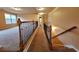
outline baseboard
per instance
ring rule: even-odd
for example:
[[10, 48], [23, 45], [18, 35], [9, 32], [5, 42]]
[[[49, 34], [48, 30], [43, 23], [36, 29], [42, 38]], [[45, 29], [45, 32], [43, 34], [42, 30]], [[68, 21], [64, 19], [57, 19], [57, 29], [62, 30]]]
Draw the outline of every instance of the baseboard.
[[73, 46], [71, 45], [64, 45], [64, 46], [69, 48], [73, 48]]
[[78, 53], [79, 51], [77, 48], [73, 47], [73, 49], [77, 51]]
[[72, 48], [76, 51], [79, 52], [79, 50], [73, 46], [71, 45], [64, 45], [65, 47]]

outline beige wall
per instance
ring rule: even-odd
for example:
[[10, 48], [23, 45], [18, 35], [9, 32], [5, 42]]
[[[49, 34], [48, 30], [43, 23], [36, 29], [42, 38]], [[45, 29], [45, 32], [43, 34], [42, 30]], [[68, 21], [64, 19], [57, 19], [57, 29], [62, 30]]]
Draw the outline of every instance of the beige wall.
[[37, 14], [21, 14], [17, 16], [21, 18], [21, 20], [33, 21], [37, 21]]
[[2, 10], [0, 10], [0, 28], [4, 27], [6, 24], [5, 25], [4, 15], [4, 11]]
[[[6, 24], [5, 19], [4, 13], [7, 12], [1, 9], [0, 10], [0, 29], [5, 29], [6, 28], [13, 27], [17, 24], [9, 24], [11, 25]], [[38, 21], [37, 16], [37, 14], [21, 14], [16, 16], [19, 17], [23, 20], [32, 21]], [[13, 14], [12, 12], [11, 14]], [[9, 12], [8, 11], [8, 13], [9, 13]]]
[[43, 21], [46, 25], [48, 22], [48, 14], [45, 14], [43, 17]]
[[64, 8], [56, 8], [51, 12], [50, 13], [48, 19], [49, 24], [51, 24], [57, 27], [58, 27], [55, 32], [56, 33], [60, 32], [61, 30], [61, 32], [73, 26], [77, 26], [78, 28], [74, 30], [63, 35], [59, 36], [59, 38], [64, 44], [65, 45], [69, 45], [75, 47], [73, 48], [79, 51], [79, 43], [78, 45], [79, 41], [79, 8], [74, 7], [76, 8], [69, 8], [71, 7], [68, 8], [64, 7], [66, 8], [62, 7]]
[[0, 10], [0, 29], [4, 29], [9, 28], [16, 26], [16, 24], [9, 24], [11, 25], [7, 24], [6, 25], [4, 13], [7, 12], [1, 9]]
[[[20, 14], [19, 13], [18, 18], [20, 17], [21, 20], [34, 21], [39, 21], [39, 17], [38, 14]], [[46, 15], [42, 16], [43, 23], [47, 23], [48, 21], [48, 14], [44, 14]]]

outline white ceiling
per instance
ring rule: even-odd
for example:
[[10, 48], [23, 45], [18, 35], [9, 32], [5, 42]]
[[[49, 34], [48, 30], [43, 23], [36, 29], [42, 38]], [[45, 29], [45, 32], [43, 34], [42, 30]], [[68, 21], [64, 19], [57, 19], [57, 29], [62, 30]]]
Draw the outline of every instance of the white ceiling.
[[[38, 11], [37, 12], [36, 7], [19, 7], [23, 10], [19, 11], [16, 11], [12, 9], [9, 7], [1, 7], [0, 9], [2, 9], [8, 12], [14, 13], [17, 14], [35, 14], [39, 12], [41, 11]], [[56, 7], [46, 7], [44, 11], [41, 12], [43, 12], [48, 13]]]

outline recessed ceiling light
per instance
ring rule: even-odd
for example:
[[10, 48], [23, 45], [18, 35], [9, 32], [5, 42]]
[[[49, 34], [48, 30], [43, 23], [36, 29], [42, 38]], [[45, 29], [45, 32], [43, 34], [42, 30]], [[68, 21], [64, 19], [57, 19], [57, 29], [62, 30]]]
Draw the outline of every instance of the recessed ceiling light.
[[46, 8], [41, 7], [39, 8], [37, 8], [37, 10], [42, 11]]
[[23, 9], [16, 7], [12, 7], [11, 9], [18, 11], [21, 11]]

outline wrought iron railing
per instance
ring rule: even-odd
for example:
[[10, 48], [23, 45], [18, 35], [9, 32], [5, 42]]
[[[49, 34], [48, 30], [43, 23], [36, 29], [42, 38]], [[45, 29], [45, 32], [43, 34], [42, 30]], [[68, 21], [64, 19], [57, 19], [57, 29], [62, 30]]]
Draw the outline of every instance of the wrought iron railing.
[[20, 51], [23, 51], [24, 47], [25, 49], [25, 44], [26, 44], [29, 38], [37, 27], [38, 26], [38, 22], [36, 21], [21, 21], [19, 18], [17, 22], [19, 26], [19, 32], [20, 42], [19, 47], [20, 45]]

